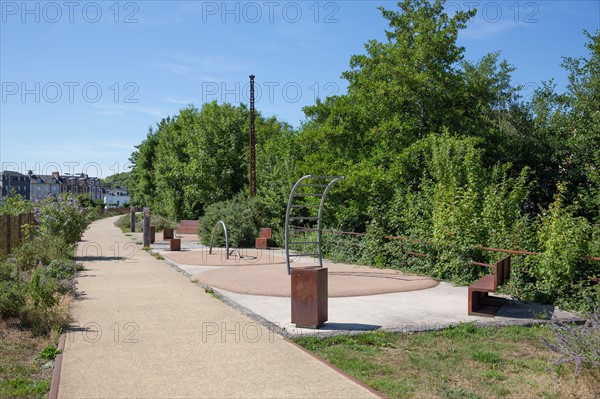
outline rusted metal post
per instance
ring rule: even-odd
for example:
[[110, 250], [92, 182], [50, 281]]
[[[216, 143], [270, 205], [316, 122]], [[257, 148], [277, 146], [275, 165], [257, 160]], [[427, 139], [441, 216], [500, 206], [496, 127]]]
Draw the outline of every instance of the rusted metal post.
[[177, 238], [174, 238], [170, 240], [170, 250], [173, 251], [180, 251], [181, 249], [181, 239]]
[[175, 238], [174, 235], [174, 229], [172, 228], [164, 228], [163, 231], [163, 240], [167, 240]]
[[135, 227], [136, 222], [135, 207], [132, 206], [130, 209], [130, 229], [132, 233], [136, 231], [136, 225]]
[[254, 88], [254, 81], [255, 75], [250, 75], [250, 142], [250, 150], [249, 191], [250, 197], [254, 197], [256, 194], [256, 162], [255, 145], [256, 147], [255, 138], [255, 111]]
[[324, 325], [328, 318], [328, 269], [319, 267], [294, 267], [291, 273], [291, 320], [297, 327], [314, 328], [319, 328]]
[[150, 247], [151, 241], [151, 212], [150, 208], [146, 207], [144, 209], [143, 230], [143, 243], [144, 247]]

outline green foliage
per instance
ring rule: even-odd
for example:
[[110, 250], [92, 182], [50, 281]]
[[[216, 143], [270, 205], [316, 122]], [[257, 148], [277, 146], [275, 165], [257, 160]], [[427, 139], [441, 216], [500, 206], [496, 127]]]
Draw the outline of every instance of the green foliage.
[[[119, 218], [117, 220], [114, 224], [118, 227], [123, 231], [130, 231], [131, 225], [130, 213], [126, 215], [123, 215]], [[136, 228], [136, 231], [142, 231], [143, 225], [143, 215], [140, 213], [136, 213], [136, 220], [135, 224]]]
[[[464, 60], [465, 50], [457, 40], [477, 10], [446, 15], [443, 0], [402, 0], [396, 9], [380, 9], [387, 24], [386, 41], [367, 41], [364, 54], [351, 56], [349, 70], [341, 74], [348, 82], [348, 93], [319, 100], [304, 109], [306, 119], [297, 131], [273, 118], [256, 117], [258, 194], [252, 202], [243, 197], [247, 184], [249, 110], [243, 105], [208, 103], [199, 110], [191, 106], [159, 122], [131, 156], [133, 167], [127, 184], [136, 205], [150, 205], [155, 212], [172, 220], [201, 218], [200, 234], [206, 243], [217, 220], [224, 219], [232, 233], [232, 246], [251, 246], [259, 226], [272, 227], [275, 243], [282, 245], [285, 206], [292, 184], [303, 175], [343, 175], [347, 178], [335, 186], [326, 200], [323, 219], [328, 228], [367, 234], [357, 237], [326, 235], [324, 253], [333, 259], [408, 270], [468, 284], [483, 272], [471, 266], [472, 261], [494, 263], [501, 255], [476, 249], [481, 245], [543, 252], [537, 257], [513, 257], [513, 273], [503, 292], [525, 299], [543, 299], [573, 307], [585, 307], [584, 298], [594, 290], [588, 278], [600, 275], [600, 263], [583, 260], [584, 255], [600, 256], [600, 116], [600, 33], [585, 33], [588, 58], [564, 58], [563, 67], [569, 72], [569, 84], [565, 93], [557, 93], [554, 81], [544, 82], [530, 101], [520, 98], [522, 87], [511, 80], [515, 69], [495, 51], [477, 60]], [[402, 240], [383, 239], [388, 235], [403, 236]]]
[[49, 345], [43, 349], [39, 354], [39, 358], [47, 360], [53, 360], [55, 359], [57, 355], [61, 353], [61, 351], [53, 345]]
[[77, 270], [77, 265], [73, 259], [75, 244], [87, 227], [91, 215], [81, 208], [76, 200], [66, 197], [60, 197], [56, 199], [49, 198], [36, 203], [33, 208], [38, 225], [26, 226], [25, 231], [26, 238], [10, 256], [9, 260], [0, 259], [0, 318], [17, 317], [21, 326], [30, 328], [34, 334], [47, 335], [51, 330], [60, 328], [67, 323], [66, 310], [60, 307], [59, 303], [62, 295], [76, 295], [74, 276]]
[[543, 339], [544, 343], [551, 349], [561, 357], [555, 361], [556, 365], [567, 363], [575, 363], [575, 374], [578, 376], [582, 368], [600, 368], [600, 315], [596, 307], [591, 315], [582, 325], [574, 324], [552, 324], [551, 329], [553, 333], [553, 340]]
[[14, 190], [13, 188], [10, 195], [6, 197], [0, 197], [0, 215], [6, 215], [17, 216], [20, 214], [27, 213], [32, 211], [32, 204]]
[[20, 279], [19, 275], [16, 271], [14, 265], [10, 262], [3, 259], [0, 263], [0, 317], [6, 318], [18, 316], [26, 301], [26, 286]]
[[[134, 166], [131, 173], [129, 189], [136, 205], [147, 205], [160, 214], [173, 219], [195, 219], [202, 215], [206, 206], [211, 204], [229, 199], [243, 190], [247, 183], [248, 159], [248, 130], [249, 110], [243, 105], [236, 107], [229, 104], [219, 104], [214, 102], [205, 104], [200, 110], [192, 107], [182, 109], [176, 117], [163, 119], [155, 130], [151, 130], [146, 138], [132, 155], [131, 160]], [[257, 114], [256, 119], [257, 151], [260, 157], [265, 160], [265, 166], [269, 162], [261, 149], [263, 145], [271, 149], [279, 148], [269, 143], [270, 140], [285, 140], [281, 137], [289, 133], [290, 127], [271, 118], [266, 119]]]
[[102, 186], [105, 187], [123, 187], [127, 188], [129, 186], [130, 176], [131, 172], [121, 172], [108, 176], [101, 180]]
[[528, 259], [531, 270], [537, 279], [538, 288], [552, 297], [568, 294], [574, 285], [580, 278], [585, 277], [588, 264], [583, 258], [587, 254], [590, 229], [589, 223], [582, 217], [576, 217], [569, 208], [564, 206], [564, 198], [560, 189], [558, 194], [548, 210], [542, 214], [538, 235], [542, 254]]
[[16, 265], [19, 271], [29, 271], [34, 269], [39, 265], [49, 265], [54, 259], [62, 259], [73, 255], [75, 247], [71, 244], [67, 244], [61, 236], [48, 234], [44, 232], [35, 236], [30, 239], [25, 241], [15, 250], [14, 255], [16, 259]]
[[[169, 218], [158, 214], [152, 214], [151, 217], [151, 225], [157, 226], [156, 227], [156, 231], [161, 231], [165, 229], [165, 228], [169, 228], [173, 229], [177, 227], [177, 222], [172, 219]], [[129, 217], [129, 215], [126, 216]]]
[[[156, 231], [161, 231], [167, 228], [176, 228], [177, 222], [167, 217], [157, 214], [151, 214], [151, 225], [156, 226]], [[131, 223], [131, 218], [130, 214], [126, 214], [117, 219], [115, 225], [124, 231], [130, 231]], [[140, 213], [136, 213], [136, 231], [143, 231], [143, 215]]]
[[86, 230], [90, 220], [86, 211], [81, 206], [78, 200], [67, 195], [56, 198], [48, 198], [36, 203], [36, 207], [34, 208], [36, 220], [40, 225], [40, 231], [46, 235], [60, 237], [64, 240], [66, 244], [74, 244], [81, 239], [82, 234]]
[[[258, 201], [250, 199], [244, 195], [237, 195], [233, 199], [209, 205], [199, 223], [199, 234], [201, 241], [204, 245], [210, 245], [210, 242], [213, 229], [219, 220], [224, 222], [228, 231], [229, 244], [231, 248], [246, 248], [253, 247], [255, 243], [255, 239], [258, 235], [259, 229], [262, 225], [262, 206]], [[214, 246], [224, 246], [225, 242], [224, 235], [222, 231], [222, 227], [219, 227], [215, 236]]]
[[5, 395], [4, 397], [11, 398], [45, 398], [50, 388], [50, 381], [34, 380], [21, 377], [0, 381], [0, 394]]

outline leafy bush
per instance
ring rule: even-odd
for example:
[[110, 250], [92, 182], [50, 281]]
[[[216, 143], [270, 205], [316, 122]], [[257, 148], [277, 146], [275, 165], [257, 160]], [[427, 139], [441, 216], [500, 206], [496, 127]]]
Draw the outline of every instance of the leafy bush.
[[39, 358], [47, 360], [53, 360], [55, 359], [57, 355], [61, 353], [60, 349], [57, 348], [53, 345], [49, 345], [43, 349], [39, 354]]
[[47, 268], [39, 265], [37, 268], [33, 270], [29, 278], [28, 295], [33, 307], [40, 309], [45, 309], [52, 308], [58, 304], [60, 297], [58, 292], [56, 279], [52, 277]]
[[538, 288], [552, 299], [562, 296], [567, 296], [572, 294], [573, 285], [586, 276], [589, 264], [584, 259], [588, 249], [590, 226], [586, 219], [574, 216], [571, 210], [563, 204], [562, 190], [559, 186], [559, 193], [556, 197], [555, 202], [551, 204], [548, 211], [543, 212], [538, 230], [538, 238], [542, 251], [541, 255], [528, 258], [529, 265], [537, 280]]
[[583, 325], [571, 324], [553, 324], [551, 328], [554, 336], [554, 343], [543, 338], [544, 343], [552, 350], [560, 356], [555, 362], [556, 365], [571, 363], [575, 363], [575, 374], [579, 375], [582, 367], [596, 368], [600, 368], [600, 314], [597, 307]]
[[4, 197], [0, 197], [0, 215], [8, 215], [17, 216], [20, 214], [31, 212], [32, 208], [31, 202], [27, 200], [19, 194], [12, 187], [10, 196]]
[[0, 262], [0, 317], [15, 317], [19, 315], [26, 301], [26, 286], [21, 282], [18, 274], [15, 270], [14, 264], [5, 260]]
[[[115, 225], [124, 231], [129, 231], [129, 230], [131, 226], [131, 221], [130, 216], [128, 213], [127, 215], [123, 215], [116, 220]], [[138, 213], [136, 215], [136, 220], [135, 224], [136, 228], [136, 231], [142, 231], [143, 223], [142, 218], [143, 220], [143, 215]]]
[[16, 259], [17, 270], [24, 271], [32, 270], [39, 265], [48, 265], [54, 260], [67, 258], [73, 255], [74, 251], [74, 245], [66, 244], [63, 237], [41, 233], [22, 243], [20, 247], [16, 249], [14, 255]]
[[69, 196], [61, 196], [55, 199], [49, 198], [40, 201], [34, 209], [36, 219], [40, 226], [40, 231], [51, 236], [55, 236], [62, 237], [67, 244], [74, 244], [81, 239], [83, 232], [87, 229], [89, 222], [86, 212], [82, 207], [80, 207], [78, 201]]
[[[206, 213], [200, 218], [199, 225], [199, 234], [201, 241], [204, 245], [210, 245], [211, 235], [216, 223], [221, 220], [225, 223], [228, 233], [230, 247], [236, 247], [240, 248], [249, 247], [253, 247], [260, 228], [262, 224], [262, 217], [261, 206], [259, 202], [248, 198], [243, 195], [237, 195], [233, 199], [216, 203], [206, 207]], [[218, 233], [215, 237], [214, 246], [223, 246], [225, 242], [223, 233]]]
[[156, 231], [161, 231], [165, 228], [172, 228], [172, 229], [177, 227], [177, 222], [167, 217], [157, 214], [152, 214], [151, 219], [151, 224], [155, 226], [156, 226]]
[[25, 230], [25, 241], [13, 252], [11, 260], [0, 260], [0, 317], [18, 317], [22, 326], [29, 327], [34, 334], [44, 335], [65, 325], [68, 319], [67, 310], [59, 306], [62, 295], [76, 295], [74, 276], [77, 270], [77, 265], [73, 260], [75, 245], [87, 227], [90, 214], [80, 207], [77, 202], [68, 197], [60, 197], [56, 199], [48, 198], [35, 204], [34, 211], [38, 225], [28, 226]]
[[[156, 226], [156, 231], [161, 231], [165, 228], [176, 228], [177, 222], [167, 217], [157, 214], [151, 214], [151, 225]], [[130, 215], [128, 214], [120, 217], [115, 223], [115, 225], [125, 231], [129, 230], [131, 226], [131, 222]], [[140, 213], [136, 213], [136, 231], [143, 231], [143, 215]]]

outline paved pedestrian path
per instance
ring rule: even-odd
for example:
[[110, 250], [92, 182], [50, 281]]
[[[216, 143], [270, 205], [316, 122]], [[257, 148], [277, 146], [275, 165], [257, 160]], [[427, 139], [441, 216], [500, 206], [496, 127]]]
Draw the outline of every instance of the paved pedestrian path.
[[319, 361], [267, 328], [214, 298], [172, 267], [143, 250], [113, 225], [115, 217], [94, 222], [84, 236], [78, 251], [85, 267], [78, 277], [78, 288], [82, 295], [71, 304], [72, 328], [66, 335], [58, 394], [58, 398], [253, 398], [317, 397], [322, 398], [359, 398], [376, 397], [372, 392]]

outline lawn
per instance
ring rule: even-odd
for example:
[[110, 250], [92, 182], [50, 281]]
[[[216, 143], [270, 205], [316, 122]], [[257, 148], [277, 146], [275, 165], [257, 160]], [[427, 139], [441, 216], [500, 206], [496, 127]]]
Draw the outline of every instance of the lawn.
[[438, 331], [407, 334], [380, 331], [352, 336], [339, 336], [322, 339], [311, 337], [299, 338], [295, 341], [361, 381], [392, 398], [543, 398], [600, 398], [600, 369], [586, 369], [575, 379], [573, 365], [554, 366], [555, 354], [541, 341], [542, 337], [549, 339], [552, 335], [545, 325], [476, 328], [473, 322]]
[[39, 358], [40, 353], [48, 346], [56, 343], [56, 338], [40, 337], [34, 337], [29, 330], [21, 330], [14, 321], [0, 320], [0, 398], [46, 398], [50, 388], [53, 369], [46, 359]]

